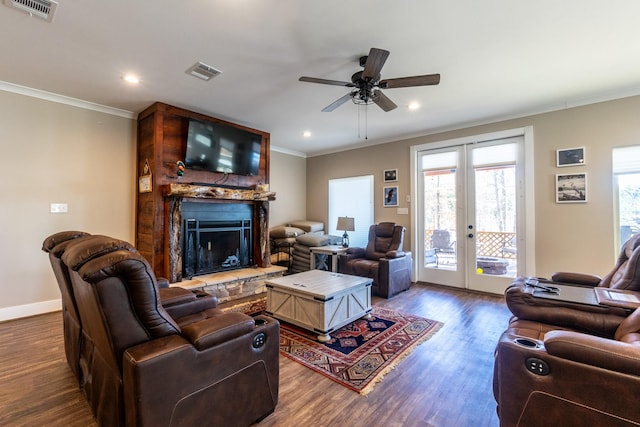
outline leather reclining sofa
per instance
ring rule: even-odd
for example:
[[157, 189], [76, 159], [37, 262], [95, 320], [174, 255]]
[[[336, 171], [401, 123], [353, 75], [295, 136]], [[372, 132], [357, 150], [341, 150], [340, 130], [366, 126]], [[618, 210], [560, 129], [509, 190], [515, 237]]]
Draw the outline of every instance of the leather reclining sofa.
[[[517, 278], [505, 293], [507, 305], [514, 315], [496, 347], [493, 386], [501, 427], [566, 426], [640, 426], [640, 406], [636, 403], [640, 390], [640, 310], [622, 306], [592, 305], [535, 297], [531, 286], [527, 286], [524, 278]], [[612, 271], [604, 277], [575, 273], [555, 273], [546, 285], [558, 284], [581, 287], [585, 292], [597, 288], [640, 292], [640, 233], [626, 242]]]
[[[68, 363], [78, 382], [82, 383], [81, 373], [79, 363], [80, 344], [82, 337], [82, 326], [73, 289], [71, 283], [69, 270], [62, 260], [62, 256], [67, 247], [76, 239], [80, 241], [99, 239], [104, 243], [101, 248], [101, 254], [122, 249], [137, 251], [129, 242], [116, 239], [107, 239], [103, 236], [93, 236], [88, 233], [80, 231], [62, 231], [45, 238], [41, 249], [47, 253], [61, 294], [65, 353]], [[158, 278], [159, 294], [163, 307], [175, 318], [183, 317], [191, 313], [196, 313], [217, 307], [217, 298], [202, 291], [191, 291], [178, 287], [169, 287], [168, 279]]]
[[[160, 288], [150, 265], [130, 244], [105, 236], [92, 236], [79, 232], [66, 232], [49, 237], [42, 247], [48, 252], [63, 295], [65, 331], [65, 352], [98, 424], [102, 426], [126, 426], [249, 425], [272, 413], [277, 403], [279, 374], [279, 323], [274, 319], [261, 315], [252, 317], [239, 313], [226, 313], [215, 307], [216, 300], [171, 287], [168, 293]], [[164, 301], [160, 296], [164, 293], [168, 295]]]

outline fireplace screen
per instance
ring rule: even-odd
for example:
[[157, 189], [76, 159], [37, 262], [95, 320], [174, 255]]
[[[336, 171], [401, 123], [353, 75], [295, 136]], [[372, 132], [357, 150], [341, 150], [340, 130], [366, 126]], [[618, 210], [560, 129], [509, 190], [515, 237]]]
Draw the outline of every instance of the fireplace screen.
[[252, 227], [251, 220], [236, 220], [222, 221], [191, 219], [184, 219], [183, 248], [183, 277], [191, 278], [193, 276], [247, 267], [253, 265], [251, 248], [252, 236]]

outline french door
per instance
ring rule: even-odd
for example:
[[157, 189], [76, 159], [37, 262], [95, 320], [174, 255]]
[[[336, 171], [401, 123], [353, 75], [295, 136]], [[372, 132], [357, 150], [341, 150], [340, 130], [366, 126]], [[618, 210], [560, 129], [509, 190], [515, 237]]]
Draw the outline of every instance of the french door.
[[417, 214], [416, 221], [418, 244], [414, 245], [417, 253], [417, 280], [487, 292], [502, 294], [515, 276], [524, 274], [526, 258], [524, 254], [524, 191], [524, 137], [518, 136], [480, 142], [466, 143], [417, 151], [415, 158]]

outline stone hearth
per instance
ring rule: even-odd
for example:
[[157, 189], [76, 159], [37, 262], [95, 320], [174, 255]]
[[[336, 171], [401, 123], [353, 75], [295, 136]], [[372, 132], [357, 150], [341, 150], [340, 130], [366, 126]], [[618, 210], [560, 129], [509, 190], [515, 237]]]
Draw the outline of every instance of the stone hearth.
[[242, 298], [266, 293], [265, 281], [269, 279], [283, 276], [287, 269], [285, 267], [275, 266], [264, 268], [248, 268], [199, 276], [189, 280], [186, 280], [170, 285], [193, 290], [202, 290], [217, 297], [219, 303], [223, 303]]

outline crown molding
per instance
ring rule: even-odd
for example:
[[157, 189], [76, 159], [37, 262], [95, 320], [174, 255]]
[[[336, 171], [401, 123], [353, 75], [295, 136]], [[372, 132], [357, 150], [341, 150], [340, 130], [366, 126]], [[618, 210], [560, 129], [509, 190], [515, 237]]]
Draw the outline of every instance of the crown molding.
[[7, 82], [0, 81], [0, 90], [49, 101], [71, 106], [99, 112], [125, 118], [137, 120], [137, 113], [129, 111], [106, 106], [66, 96], [27, 87]]

